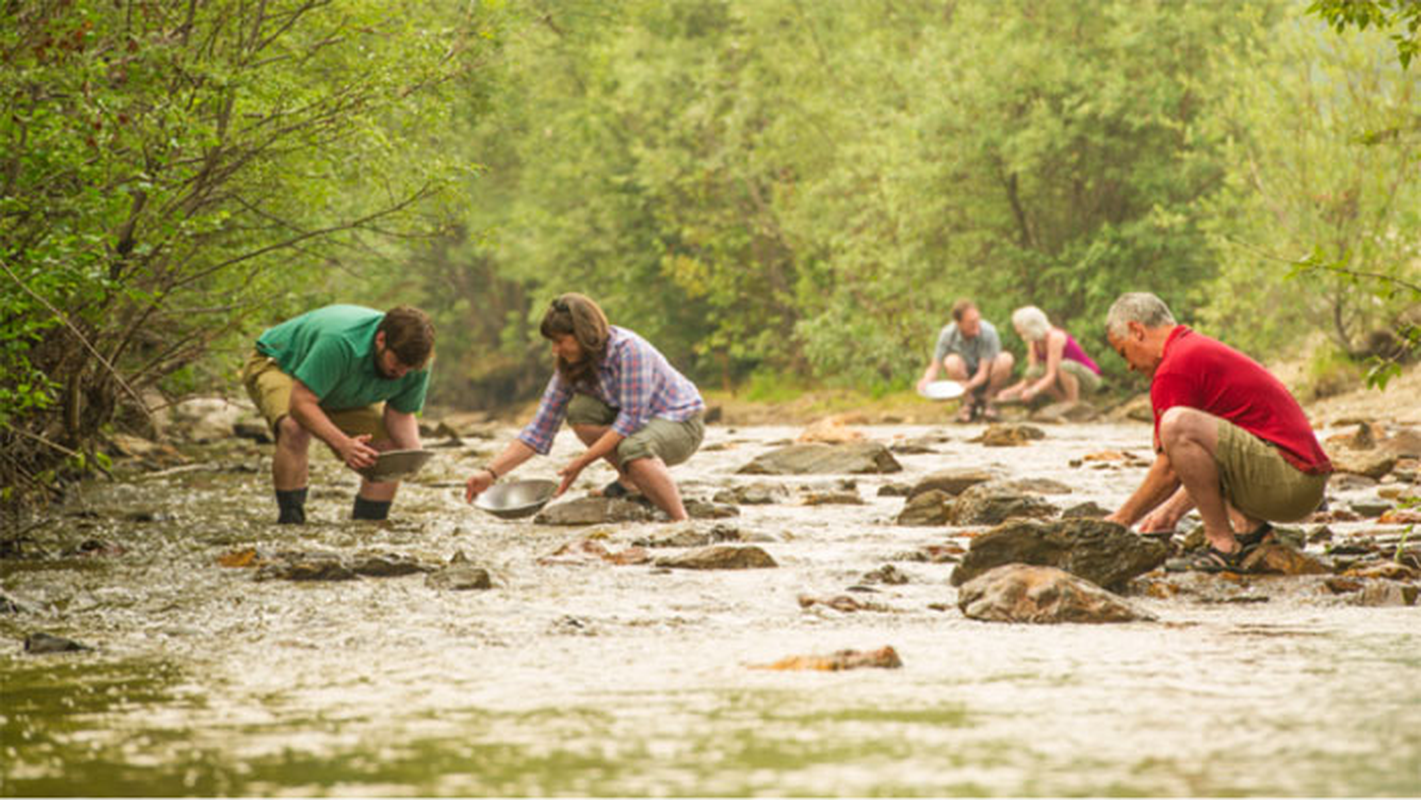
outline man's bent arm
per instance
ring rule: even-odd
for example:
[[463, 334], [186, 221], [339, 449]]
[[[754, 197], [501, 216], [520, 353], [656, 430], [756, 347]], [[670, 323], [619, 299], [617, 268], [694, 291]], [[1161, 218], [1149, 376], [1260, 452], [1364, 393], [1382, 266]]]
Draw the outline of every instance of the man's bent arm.
[[348, 466], [355, 468], [368, 466], [374, 463], [376, 452], [366, 444], [345, 435], [329, 418], [320, 406], [318, 397], [298, 379], [293, 379], [293, 384], [290, 405], [290, 413], [293, 419], [309, 432], [332, 448]]
[[1130, 527], [1152, 510], [1168, 499], [1181, 485], [1166, 455], [1159, 453], [1142, 483], [1120, 508], [1104, 519]]

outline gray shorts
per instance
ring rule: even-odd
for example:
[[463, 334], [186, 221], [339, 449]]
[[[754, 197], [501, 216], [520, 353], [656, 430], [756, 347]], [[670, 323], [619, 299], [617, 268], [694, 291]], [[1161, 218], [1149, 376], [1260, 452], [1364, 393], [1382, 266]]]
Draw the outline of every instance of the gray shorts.
[[[684, 462], [699, 448], [704, 437], [705, 427], [701, 413], [683, 421], [674, 421], [662, 418], [653, 418], [645, 426], [622, 441], [614, 452], [614, 459], [619, 466], [638, 459], [654, 457], [660, 458], [668, 467]], [[566, 420], [569, 425], [611, 426], [620, 412], [594, 396], [578, 393], [569, 403]]]
[[[1062, 359], [1059, 369], [1063, 372], [1071, 374], [1079, 381], [1081, 395], [1085, 395], [1097, 392], [1101, 385], [1101, 377], [1080, 362], [1070, 359]], [[1024, 376], [1027, 379], [1040, 378], [1045, 372], [1045, 365], [1039, 363], [1035, 366], [1028, 368]]]

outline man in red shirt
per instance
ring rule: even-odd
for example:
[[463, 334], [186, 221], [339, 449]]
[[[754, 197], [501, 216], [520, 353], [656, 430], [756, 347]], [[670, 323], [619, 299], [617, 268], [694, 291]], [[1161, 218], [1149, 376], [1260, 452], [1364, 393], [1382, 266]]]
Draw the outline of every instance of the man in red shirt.
[[1176, 322], [1167, 305], [1152, 293], [1127, 293], [1114, 302], [1107, 319], [1107, 336], [1112, 346], [1134, 371], [1150, 376], [1157, 457], [1141, 485], [1109, 519], [1128, 527], [1143, 519], [1143, 532], [1170, 530], [1190, 508], [1198, 508], [1209, 546], [1185, 562], [1186, 568], [1214, 571], [1238, 569], [1246, 549], [1262, 541], [1271, 529], [1268, 522], [1300, 520], [1319, 507], [1332, 466], [1298, 403], [1279, 380], [1248, 356]]

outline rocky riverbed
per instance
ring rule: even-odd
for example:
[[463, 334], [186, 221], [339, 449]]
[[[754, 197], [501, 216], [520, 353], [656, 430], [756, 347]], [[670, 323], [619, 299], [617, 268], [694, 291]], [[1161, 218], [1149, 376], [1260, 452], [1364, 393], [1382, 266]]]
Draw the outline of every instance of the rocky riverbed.
[[[515, 433], [510, 427], [452, 419], [427, 431], [437, 457], [402, 490], [390, 523], [348, 521], [356, 478], [323, 452], [315, 458], [307, 527], [278, 527], [268, 485], [270, 445], [217, 432], [181, 448], [123, 439], [113, 481], [96, 481], [47, 518], [8, 534], [0, 567], [0, 664], [5, 794], [1020, 794], [1414, 794], [1421, 790], [1421, 628], [1415, 603], [1421, 545], [1408, 499], [1417, 496], [1416, 432], [1406, 426], [1343, 420], [1320, 432], [1350, 472], [1333, 480], [1326, 512], [1286, 529], [1247, 576], [1166, 573], [1159, 563], [1192, 542], [1188, 524], [1172, 539], [1141, 539], [1094, 519], [1123, 501], [1149, 464], [1149, 425], [1125, 420], [984, 425], [711, 426], [702, 452], [674, 471], [698, 519], [678, 525], [648, 519], [645, 507], [578, 500], [613, 476], [601, 466], [536, 519], [498, 520], [461, 502], [462, 479]], [[549, 477], [576, 449], [565, 433], [551, 458], [527, 463], [516, 477]]]

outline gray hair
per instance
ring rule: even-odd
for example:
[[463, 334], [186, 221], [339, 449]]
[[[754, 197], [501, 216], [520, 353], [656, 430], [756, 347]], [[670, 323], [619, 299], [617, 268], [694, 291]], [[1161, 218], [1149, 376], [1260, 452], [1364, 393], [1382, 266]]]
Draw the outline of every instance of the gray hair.
[[1177, 325], [1176, 320], [1167, 305], [1155, 294], [1144, 292], [1134, 292], [1121, 295], [1112, 305], [1107, 315], [1106, 327], [1109, 334], [1118, 338], [1128, 335], [1128, 322], [1136, 322], [1147, 328], [1156, 328]]
[[1030, 341], [1038, 341], [1045, 338], [1050, 331], [1051, 325], [1045, 313], [1037, 307], [1028, 305], [1020, 308], [1013, 312], [1011, 319], [1014, 326], [1020, 331], [1024, 338]]

